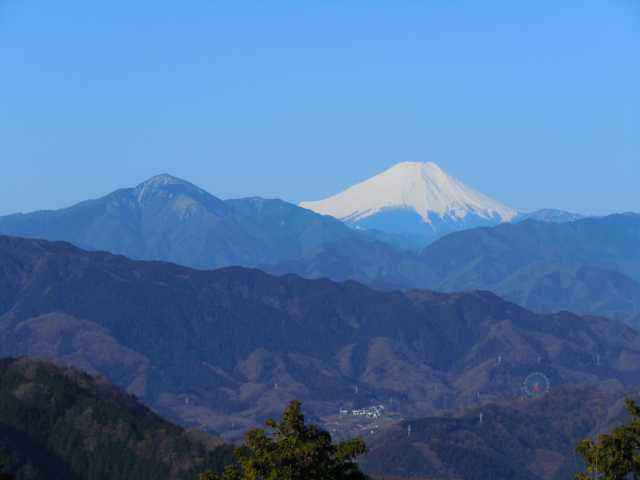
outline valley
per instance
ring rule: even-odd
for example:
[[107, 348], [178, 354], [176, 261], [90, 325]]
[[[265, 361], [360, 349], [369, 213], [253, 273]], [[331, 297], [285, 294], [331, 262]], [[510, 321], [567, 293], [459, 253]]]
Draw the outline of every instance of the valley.
[[402, 418], [413, 418], [500, 400], [521, 398], [524, 379], [533, 372], [543, 372], [553, 385], [614, 383], [626, 388], [634, 385], [639, 375], [640, 335], [629, 327], [603, 318], [578, 316], [570, 313], [538, 315], [483, 291], [449, 294], [426, 291], [380, 292], [354, 282], [336, 283], [326, 280], [306, 280], [293, 275], [274, 277], [259, 271], [235, 268], [204, 272], [161, 262], [138, 262], [105, 253], [84, 251], [65, 243], [0, 237], [2, 295], [0, 317], [1, 355], [6, 356], [30, 356], [50, 358], [104, 375], [172, 420], [235, 438], [247, 428], [280, 411], [289, 398], [300, 398], [313, 418], [330, 418], [343, 409], [359, 409], [381, 404]]

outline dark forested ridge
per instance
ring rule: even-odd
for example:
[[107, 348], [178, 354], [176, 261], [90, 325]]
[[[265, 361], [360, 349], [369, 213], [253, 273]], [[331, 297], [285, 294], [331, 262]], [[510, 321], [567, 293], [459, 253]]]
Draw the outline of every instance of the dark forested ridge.
[[[0, 359], [0, 452], [17, 480], [152, 479], [196, 479], [204, 471], [220, 471], [233, 460], [231, 447], [200, 433], [186, 431], [167, 422], [103, 379], [91, 377], [77, 370], [37, 359]], [[443, 416], [411, 419], [389, 425], [375, 435], [366, 437], [368, 452], [360, 466], [375, 479], [430, 479], [559, 480], [571, 477], [584, 466], [574, 452], [575, 445], [582, 439], [610, 429], [625, 420], [623, 398], [637, 397], [637, 392], [626, 391], [619, 385], [610, 383], [597, 386], [567, 386], [555, 388], [547, 395], [538, 399], [510, 399], [460, 409]]]
[[220, 441], [195, 432], [188, 432], [160, 418], [130, 396], [113, 387], [105, 379], [95, 379], [75, 369], [57, 366], [43, 361], [24, 359], [1, 359], [0, 364], [0, 450], [9, 456], [8, 468], [18, 480], [95, 480], [194, 479], [197, 474], [209, 468], [219, 470], [232, 460], [231, 450]]
[[520, 395], [523, 379], [535, 370], [547, 374], [554, 386], [570, 383], [593, 384], [610, 381], [630, 386], [639, 382], [640, 335], [629, 327], [605, 319], [569, 314], [537, 315], [484, 291], [444, 295], [427, 291], [379, 292], [353, 282], [337, 283], [326, 280], [305, 280], [296, 276], [275, 277], [256, 270], [234, 268], [204, 272], [166, 263], [133, 261], [106, 253], [86, 252], [68, 244], [0, 236], [0, 355], [50, 357], [105, 376], [171, 419], [186, 425], [202, 426], [234, 437], [269, 416], [276, 416], [292, 397], [301, 400], [312, 417], [324, 424], [331, 424], [340, 409], [383, 404], [395, 415], [410, 418]]
[[569, 386], [551, 391], [547, 396], [539, 399], [510, 401], [476, 407], [448, 416], [408, 420], [391, 427], [369, 440], [369, 453], [363, 463], [365, 470], [380, 479], [403, 478], [485, 480], [569, 480], [584, 467], [583, 461], [575, 452], [576, 445], [584, 438], [601, 433], [626, 420], [623, 401], [626, 395], [638, 396], [633, 392], [625, 392], [615, 388], [592, 388]]

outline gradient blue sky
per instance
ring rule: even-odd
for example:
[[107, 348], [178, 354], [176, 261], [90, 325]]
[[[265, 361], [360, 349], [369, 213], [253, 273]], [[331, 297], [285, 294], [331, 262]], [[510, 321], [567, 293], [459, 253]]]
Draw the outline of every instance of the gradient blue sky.
[[322, 198], [401, 161], [434, 161], [470, 185], [516, 208], [554, 207], [593, 213], [640, 210], [640, 10], [634, 0], [438, 1], [190, 0], [186, 2], [149, 0], [94, 2], [83, 0], [43, 1], [0, 0], [0, 213], [66, 206], [166, 172], [188, 179], [222, 198], [258, 195], [297, 201]]

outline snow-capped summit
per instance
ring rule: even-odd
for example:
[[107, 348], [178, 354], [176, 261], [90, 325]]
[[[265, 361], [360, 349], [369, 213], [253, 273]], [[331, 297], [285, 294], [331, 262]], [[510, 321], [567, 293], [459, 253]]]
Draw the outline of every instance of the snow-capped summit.
[[396, 233], [421, 234], [431, 236], [480, 225], [493, 225], [504, 222], [509, 222], [517, 216], [518, 212], [487, 196], [470, 188], [448, 174], [435, 163], [406, 162], [398, 164], [378, 175], [325, 200], [310, 202], [302, 202], [300, 206], [322, 214], [329, 215], [355, 225]]

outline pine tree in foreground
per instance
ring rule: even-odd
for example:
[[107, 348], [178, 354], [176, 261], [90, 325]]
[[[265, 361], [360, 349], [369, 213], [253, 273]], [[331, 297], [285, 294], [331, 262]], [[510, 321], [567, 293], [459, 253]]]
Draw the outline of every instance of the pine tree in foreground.
[[244, 445], [236, 450], [238, 466], [228, 467], [222, 476], [209, 472], [200, 476], [200, 480], [363, 480], [367, 478], [360, 470], [354, 459], [366, 452], [365, 443], [359, 439], [333, 444], [329, 433], [313, 425], [306, 425], [299, 401], [293, 401], [286, 408], [281, 423], [269, 419], [265, 425], [272, 430], [271, 435], [262, 429], [253, 429], [246, 433]]
[[626, 400], [626, 407], [631, 417], [630, 422], [615, 429], [609, 434], [604, 434], [599, 436], [596, 443], [589, 439], [584, 440], [578, 445], [577, 450], [584, 458], [587, 466], [586, 472], [577, 475], [575, 480], [590, 480], [594, 478], [601, 480], [625, 480], [629, 478], [636, 480], [640, 479], [640, 407], [631, 400]]

